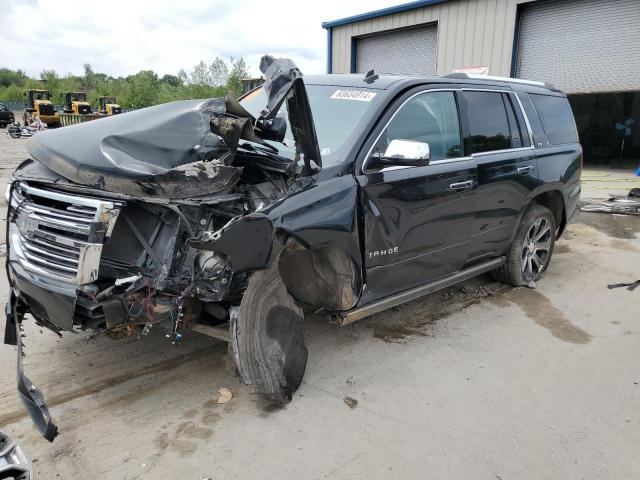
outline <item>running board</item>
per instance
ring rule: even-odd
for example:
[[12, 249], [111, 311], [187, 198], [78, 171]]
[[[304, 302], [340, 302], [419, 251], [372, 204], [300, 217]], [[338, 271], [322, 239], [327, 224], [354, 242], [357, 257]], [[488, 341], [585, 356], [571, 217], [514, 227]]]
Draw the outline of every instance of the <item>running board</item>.
[[499, 257], [499, 258], [465, 269], [448, 277], [386, 298], [356, 309], [346, 312], [338, 314], [338, 322], [340, 327], [374, 314], [432, 293], [500, 267], [505, 263], [507, 257]]

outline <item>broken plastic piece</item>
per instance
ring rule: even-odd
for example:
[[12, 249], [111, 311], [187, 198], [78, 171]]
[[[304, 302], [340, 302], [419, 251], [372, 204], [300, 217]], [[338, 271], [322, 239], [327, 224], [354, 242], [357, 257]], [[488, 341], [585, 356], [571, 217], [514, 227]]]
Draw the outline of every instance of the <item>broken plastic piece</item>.
[[227, 388], [223, 387], [218, 390], [218, 399], [217, 403], [220, 404], [225, 404], [231, 400], [233, 396], [231, 391]]
[[118, 286], [128, 283], [132, 283], [138, 280], [143, 277], [140, 275], [134, 275], [136, 276], [132, 276], [115, 280], [115, 285]]

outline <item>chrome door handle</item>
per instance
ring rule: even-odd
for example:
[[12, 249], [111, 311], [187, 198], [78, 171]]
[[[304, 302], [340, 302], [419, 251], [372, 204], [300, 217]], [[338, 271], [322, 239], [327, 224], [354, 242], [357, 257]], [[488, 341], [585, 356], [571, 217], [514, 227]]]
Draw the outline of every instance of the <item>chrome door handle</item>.
[[474, 183], [473, 179], [468, 181], [455, 183], [449, 185], [450, 190], [455, 191], [460, 191], [468, 189], [473, 187]]
[[520, 174], [527, 174], [533, 171], [534, 167], [530, 165], [529, 166], [525, 166], [523, 167], [517, 168], [517, 172]]

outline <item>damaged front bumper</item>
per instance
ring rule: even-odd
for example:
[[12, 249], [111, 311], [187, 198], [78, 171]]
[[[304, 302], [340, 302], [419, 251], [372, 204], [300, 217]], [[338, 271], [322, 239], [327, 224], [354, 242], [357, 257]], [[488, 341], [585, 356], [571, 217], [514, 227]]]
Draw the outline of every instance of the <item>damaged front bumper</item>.
[[24, 373], [23, 363], [24, 353], [24, 349], [22, 327], [22, 320], [24, 313], [20, 311], [19, 301], [13, 292], [11, 298], [6, 307], [6, 317], [5, 334], [4, 343], [17, 346], [17, 387], [20, 397], [34, 424], [47, 441], [53, 442], [58, 433], [58, 429], [56, 425], [53, 421], [46, 405], [43, 394], [29, 379]]
[[[58, 433], [42, 394], [23, 373], [22, 320], [28, 312], [36, 323], [55, 332], [117, 328], [128, 325], [150, 326], [158, 324], [171, 331], [171, 337], [177, 342], [181, 336], [181, 330], [198, 322], [204, 305], [221, 301], [236, 301], [248, 270], [263, 268], [269, 263], [274, 232], [271, 221], [263, 214], [255, 213], [233, 218], [217, 230], [209, 229], [212, 222], [195, 232], [184, 226], [186, 222], [203, 225], [200, 221], [184, 219], [169, 206], [142, 206], [142, 201], [113, 201], [69, 194], [15, 180], [10, 193], [7, 220], [7, 271], [12, 297], [6, 308], [5, 343], [17, 346], [18, 392], [37, 429], [51, 442]], [[203, 215], [206, 207], [197, 210]]]

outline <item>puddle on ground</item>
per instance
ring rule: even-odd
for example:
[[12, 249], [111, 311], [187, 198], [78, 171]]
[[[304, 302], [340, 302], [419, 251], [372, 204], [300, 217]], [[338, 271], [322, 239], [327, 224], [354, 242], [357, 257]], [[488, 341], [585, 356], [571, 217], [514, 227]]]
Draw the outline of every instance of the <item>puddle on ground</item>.
[[577, 212], [571, 223], [582, 223], [594, 228], [607, 236], [623, 240], [635, 239], [640, 232], [640, 217], [632, 215], [615, 215], [607, 213], [581, 212]]
[[529, 318], [533, 320], [539, 325], [545, 328], [555, 337], [566, 342], [577, 344], [586, 344], [590, 342], [592, 338], [590, 334], [570, 322], [566, 317], [563, 312], [554, 306], [549, 299], [538, 291], [533, 289], [524, 288], [520, 288], [507, 292], [501, 296], [500, 302], [507, 300], [519, 306]]

